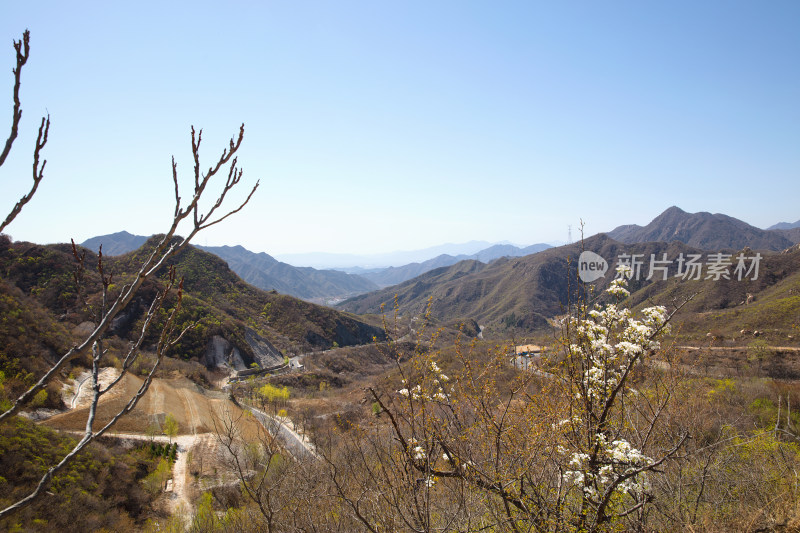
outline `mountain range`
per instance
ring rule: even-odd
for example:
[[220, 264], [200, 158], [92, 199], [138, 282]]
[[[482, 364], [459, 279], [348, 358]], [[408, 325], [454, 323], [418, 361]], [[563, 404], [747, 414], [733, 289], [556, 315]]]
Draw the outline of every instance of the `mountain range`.
[[760, 229], [735, 218], [722, 214], [713, 214], [705, 212], [688, 213], [674, 206], [666, 210], [645, 226], [631, 225], [620, 226], [609, 232], [608, 236], [620, 242], [629, 244], [643, 242], [661, 241], [665, 242], [678, 241], [705, 250], [723, 250], [740, 249], [746, 246], [754, 249], [780, 251], [800, 242], [800, 235], [789, 228]]
[[265, 253], [254, 253], [238, 245], [236, 246], [198, 247], [225, 260], [233, 271], [237, 273], [243, 280], [257, 287], [272, 290], [291, 295], [305, 300], [322, 302], [329, 298], [342, 298], [371, 291], [379, 288], [375, 283], [364, 277], [335, 270], [319, 270], [309, 267], [296, 267], [280, 261]]
[[[760, 299], [771, 289], [774, 306], [761, 313], [752, 312], [752, 328], [774, 328], [780, 323], [790, 333], [800, 313], [800, 301], [795, 295], [800, 292], [800, 247], [794, 246], [782, 252], [763, 252], [759, 262], [761, 271], [755, 280], [753, 273], [737, 280], [735, 251], [728, 269], [728, 279], [706, 279], [709, 270], [701, 270], [700, 280], [678, 277], [679, 259], [699, 255], [705, 269], [716, 253], [690, 246], [679, 241], [624, 244], [604, 234], [598, 234], [578, 243], [551, 249], [523, 257], [499, 259], [489, 264], [469, 260], [434, 270], [395, 286], [355, 297], [339, 304], [338, 308], [357, 314], [380, 313], [382, 308], [390, 310], [396, 301], [400, 317], [421, 316], [430, 303], [431, 317], [443, 321], [473, 320], [485, 327], [485, 336], [507, 338], [517, 332], [548, 331], [550, 321], [586, 296], [590, 301], [598, 297], [614, 277], [613, 270], [618, 258], [636, 254], [642, 258], [642, 270], [629, 286], [634, 304], [648, 302], [671, 306], [697, 292], [684, 311], [694, 313], [687, 331], [714, 325], [699, 326], [694, 314], [715, 310], [739, 309], [751, 298]], [[578, 258], [583, 250], [592, 251], [607, 260], [609, 269], [604, 277], [590, 285], [580, 284], [577, 274]], [[664, 280], [662, 271], [655, 270], [652, 279], [647, 279], [652, 259], [662, 260], [665, 256], [669, 261]], [[745, 266], [750, 267], [756, 252], [744, 248]], [[584, 293], [584, 287], [591, 287], [592, 293]]]
[[553, 246], [541, 243], [522, 248], [508, 244], [502, 244], [494, 245], [470, 255], [463, 254], [455, 256], [444, 254], [419, 263], [412, 263], [399, 267], [390, 267], [383, 269], [362, 271], [360, 275], [382, 288], [404, 282], [439, 267], [448, 266], [467, 260], [472, 260], [487, 263], [502, 257], [517, 257], [537, 253]]
[[419, 263], [443, 254], [455, 256], [462, 255], [472, 255], [494, 245], [490, 242], [473, 240], [465, 243], [448, 243], [423, 249], [399, 251], [385, 253], [367, 254], [321, 253], [320, 252], [287, 254], [281, 254], [276, 256], [281, 260], [294, 265], [311, 266], [317, 268], [334, 268], [347, 271], [351, 267], [357, 266], [367, 269], [379, 269], [392, 266], [397, 267], [412, 263]]
[[[543, 244], [522, 248], [507, 244], [486, 247], [470, 254], [440, 254], [435, 257], [401, 266], [378, 269], [319, 270], [309, 267], [296, 267], [280, 261], [265, 253], [253, 253], [240, 246], [208, 247], [204, 249], [226, 261], [231, 269], [251, 285], [313, 301], [333, 304], [344, 299], [341, 309], [360, 314], [378, 312], [382, 303], [392, 305], [396, 293], [402, 312], [420, 313], [429, 297], [433, 297], [433, 309], [438, 319], [451, 321], [466, 317], [487, 325], [530, 329], [540, 326], [562, 309], [574, 295], [563, 287], [569, 257], [574, 261], [580, 253], [576, 244], [553, 248]], [[669, 253], [673, 256], [748, 249], [764, 251], [779, 251], [788, 249], [800, 241], [800, 227], [783, 223], [774, 229], [764, 230], [723, 214], [688, 213], [677, 207], [670, 207], [645, 226], [631, 225], [619, 226], [607, 234], [586, 239], [582, 246], [607, 254], [627, 250], [640, 250], [644, 255]], [[146, 238], [122, 233], [91, 239], [83, 244], [93, 249], [102, 242], [107, 254], [141, 242]], [[474, 241], [466, 246], [478, 247], [487, 243]]]
[[[238, 246], [197, 247], [224, 259], [233, 271], [246, 282], [256, 287], [266, 290], [273, 290], [310, 301], [322, 303], [331, 298], [343, 298], [377, 289], [377, 285], [362, 277], [335, 270], [319, 270], [308, 267], [296, 267], [279, 261], [265, 253], [255, 253]], [[83, 242], [81, 246], [97, 252], [102, 244], [104, 255], [118, 255], [132, 251], [140, 247], [147, 241], [148, 237], [133, 235], [125, 231], [94, 237]]]
[[[233, 246], [196, 246], [221, 258], [245, 281], [263, 290], [273, 290], [317, 303], [336, 301], [405, 281], [437, 267], [448, 266], [467, 259], [471, 259], [488, 262], [503, 256], [519, 256], [537, 252], [550, 247], [546, 244], [538, 244], [523, 248], [507, 244], [490, 245], [482, 241], [473, 241], [462, 245], [448, 245], [410, 252], [399, 252], [414, 257], [444, 249], [457, 250], [480, 248], [477, 252], [470, 255], [463, 254], [457, 255], [442, 254], [432, 259], [399, 267], [368, 269], [359, 268], [335, 270], [298, 267], [279, 261], [268, 254], [252, 252], [239, 245]], [[104, 255], [115, 256], [135, 250], [146, 242], [147, 237], [134, 235], [124, 231], [117, 233], [94, 237], [80, 244], [96, 253], [102, 244]]]

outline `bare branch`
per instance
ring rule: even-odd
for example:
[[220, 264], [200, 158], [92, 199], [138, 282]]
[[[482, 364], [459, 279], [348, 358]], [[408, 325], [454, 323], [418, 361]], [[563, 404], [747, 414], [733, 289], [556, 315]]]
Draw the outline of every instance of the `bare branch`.
[[[101, 391], [98, 383], [99, 363], [104, 353], [102, 341], [113, 320], [133, 299], [145, 280], [154, 275], [165, 265], [167, 260], [183, 250], [197, 233], [206, 227], [219, 222], [242, 209], [251, 198], [258, 184], [253, 189], [241, 205], [214, 221], [201, 224], [199, 220], [208, 220], [212, 212], [221, 206], [227, 192], [240, 182], [241, 172], [232, 171], [221, 194], [216, 200], [211, 211], [202, 218], [198, 213], [198, 204], [209, 180], [223, 164], [229, 160], [241, 144], [243, 129], [242, 124], [238, 141], [230, 143], [230, 153], [225, 149], [216, 167], [196, 183], [195, 192], [190, 203], [185, 209], [181, 208], [176, 165], [173, 158], [172, 175], [175, 191], [175, 209], [171, 226], [141, 265], [132, 282], [124, 285], [116, 299], [107, 306], [108, 289], [113, 275], [106, 275], [100, 252], [97, 267], [103, 287], [103, 301], [97, 326], [83, 341], [66, 352], [58, 360], [35, 384], [17, 398], [10, 409], [0, 414], [0, 421], [14, 415], [72, 359], [93, 350], [93, 375], [94, 393], [84, 436], [62, 460], [47, 471], [31, 494], [0, 511], [0, 518], [25, 506], [38, 497], [51, 481], [53, 475], [61, 469], [89, 443], [107, 431], [123, 416], [132, 410], [147, 391], [166, 350], [179, 341], [190, 327], [178, 334], [174, 335], [175, 319], [180, 308], [182, 289], [182, 281], [178, 289], [178, 302], [162, 329], [156, 352], [156, 360], [141, 387], [129, 402], [100, 430], [93, 431], [94, 418], [100, 397], [120, 382], [121, 376]], [[139, 347], [158, 310], [164, 305], [166, 298], [174, 283], [174, 270], [171, 270], [167, 288], [157, 296], [150, 309], [139, 337], [129, 351], [123, 364], [123, 375], [134, 361]], [[35, 184], [41, 180], [44, 164], [38, 170], [38, 152], [46, 143], [49, 121], [42, 123], [34, 157]], [[178, 227], [191, 211], [197, 222], [187, 236], [178, 242], [173, 242]], [[192, 128], [192, 141], [194, 154], [199, 166], [199, 154], [200, 134], [196, 140]], [[82, 276], [83, 260], [73, 242], [73, 253], [80, 263], [76, 281]], [[17, 213], [35, 191], [36, 187], [17, 208]]]
[[94, 352], [92, 378], [95, 392], [87, 419], [86, 427], [83, 437], [64, 457], [61, 461], [49, 469], [42, 477], [33, 491], [27, 496], [10, 505], [0, 511], [1, 518], [22, 508], [33, 502], [51, 482], [54, 475], [62, 469], [90, 443], [108, 431], [120, 418], [134, 409], [138, 402], [148, 390], [154, 375], [166, 351], [177, 343], [182, 337], [186, 330], [177, 336], [173, 335], [175, 324], [175, 319], [180, 308], [182, 286], [178, 295], [178, 303], [171, 313], [165, 326], [162, 330], [156, 350], [156, 360], [143, 383], [134, 395], [127, 403], [104, 427], [97, 431], [93, 431], [93, 425], [100, 394], [99, 384], [97, 380], [99, 371], [99, 361], [102, 354], [101, 344], [93, 343], [92, 347]]
[[29, 56], [29, 43], [30, 33], [28, 29], [24, 31], [22, 41], [13, 40], [13, 46], [16, 52], [16, 67], [12, 70], [15, 79], [13, 93], [13, 98], [14, 104], [13, 109], [11, 131], [0, 156], [0, 167], [4, 163], [18, 134], [18, 127], [22, 116], [21, 103], [19, 97], [22, 67], [26, 64]]
[[[50, 120], [49, 116], [42, 118], [34, 151], [32, 171], [33, 177], [33, 184], [29, 192], [21, 197], [19, 201], [14, 206], [9, 214], [0, 226], [0, 233], [12, 222], [34, 195], [43, 177], [44, 169], [46, 165], [46, 160], [42, 161], [41, 167], [39, 167], [39, 162], [41, 150], [47, 142], [50, 124]], [[6, 144], [9, 149], [11, 144]]]

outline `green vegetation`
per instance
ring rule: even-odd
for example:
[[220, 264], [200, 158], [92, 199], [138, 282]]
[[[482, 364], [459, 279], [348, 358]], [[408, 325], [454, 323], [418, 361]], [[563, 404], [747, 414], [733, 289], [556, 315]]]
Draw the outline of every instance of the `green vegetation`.
[[[148, 454], [139, 449], [128, 450], [118, 449], [111, 450], [95, 443], [78, 455], [53, 481], [46, 497], [1, 522], [0, 529], [6, 531], [21, 530], [46, 532], [59, 530], [74, 531], [78, 527], [84, 530], [132, 531], [152, 513], [150, 496], [138, 486], [154, 465]], [[75, 440], [22, 418], [13, 418], [0, 426], [0, 505], [7, 505], [30, 490], [49, 465], [58, 460], [71, 448]]]
[[179, 427], [177, 421], [171, 413], [168, 413], [165, 418], [163, 429], [164, 433], [169, 437], [171, 443], [173, 438], [178, 435]]

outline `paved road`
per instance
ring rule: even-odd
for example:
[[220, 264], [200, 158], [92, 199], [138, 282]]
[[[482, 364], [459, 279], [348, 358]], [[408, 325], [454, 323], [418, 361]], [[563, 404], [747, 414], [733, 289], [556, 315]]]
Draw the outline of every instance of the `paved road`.
[[[680, 345], [675, 348], [691, 351], [703, 350], [720, 351], [727, 351], [748, 350], [748, 346], [684, 346]], [[762, 348], [778, 351], [790, 351], [795, 352], [800, 351], [800, 347], [776, 346], [766, 345]]]
[[277, 430], [287, 450], [297, 459], [317, 458], [317, 455], [312, 445], [304, 440], [301, 436], [279, 419], [260, 410], [252, 407], [248, 407], [265, 428], [272, 433]]

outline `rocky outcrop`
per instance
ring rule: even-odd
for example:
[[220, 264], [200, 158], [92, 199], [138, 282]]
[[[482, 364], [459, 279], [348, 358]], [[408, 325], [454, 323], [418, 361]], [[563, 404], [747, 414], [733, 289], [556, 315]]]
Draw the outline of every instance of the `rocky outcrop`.
[[252, 351], [256, 362], [262, 369], [266, 369], [284, 364], [284, 355], [266, 339], [260, 336], [253, 329], [245, 328], [245, 340]]
[[[268, 341], [249, 328], [245, 328], [245, 341], [247, 345], [247, 349], [241, 349], [220, 335], [213, 335], [209, 341], [207, 349], [201, 362], [208, 368], [223, 368], [240, 372], [253, 369], [262, 370], [274, 368], [284, 364], [284, 355]], [[257, 368], [252, 365], [257, 364]]]
[[202, 362], [208, 368], [224, 368], [236, 370], [246, 370], [248, 367], [239, 349], [222, 336], [213, 335], [210, 340]]

